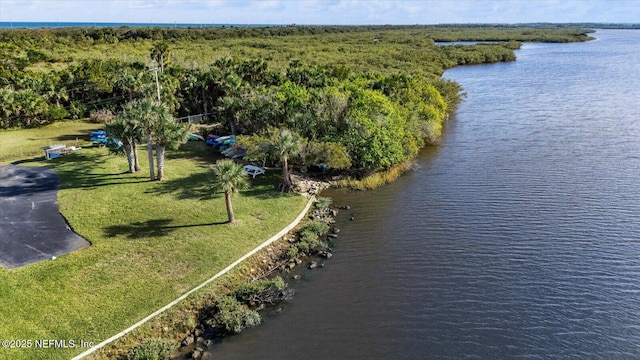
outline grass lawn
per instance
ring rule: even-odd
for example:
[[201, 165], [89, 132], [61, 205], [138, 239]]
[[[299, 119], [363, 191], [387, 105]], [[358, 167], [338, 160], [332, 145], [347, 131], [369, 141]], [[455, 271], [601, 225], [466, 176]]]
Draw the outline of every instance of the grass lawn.
[[2, 165], [32, 157], [45, 156], [41, 147], [57, 144], [65, 144], [68, 146], [90, 146], [89, 137], [89, 131], [101, 128], [100, 124], [91, 123], [80, 121], [65, 121], [51, 124], [43, 127], [28, 129], [20, 129], [0, 130], [0, 165]]
[[[87, 148], [47, 162], [35, 159], [21, 162], [26, 166], [49, 166], [61, 176], [61, 189], [57, 196], [60, 210], [77, 233], [91, 242], [90, 247], [50, 260], [12, 270], [0, 269], [0, 339], [43, 339], [83, 341], [97, 343], [121, 331], [213, 275], [293, 221], [307, 201], [302, 196], [283, 194], [273, 191], [280, 177], [278, 172], [251, 181], [253, 187], [234, 197], [234, 209], [239, 222], [237, 226], [227, 226], [224, 199], [221, 194], [211, 194], [207, 186], [212, 176], [208, 166], [214, 159], [202, 142], [185, 144], [181, 150], [168, 153], [165, 182], [150, 182], [147, 177], [144, 148], [139, 151], [143, 170], [137, 174], [126, 173], [126, 158], [108, 155], [105, 149]], [[0, 359], [66, 359], [86, 349], [32, 349], [0, 349]], [[20, 143], [17, 139], [29, 139], [31, 130], [0, 132], [2, 143], [0, 154], [11, 161], [16, 159], [5, 149], [5, 138]], [[87, 129], [73, 122], [65, 133], [70, 134]]]

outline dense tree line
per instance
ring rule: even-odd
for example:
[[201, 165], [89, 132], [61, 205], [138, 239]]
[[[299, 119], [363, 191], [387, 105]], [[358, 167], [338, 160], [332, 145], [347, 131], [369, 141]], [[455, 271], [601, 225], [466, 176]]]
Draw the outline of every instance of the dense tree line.
[[[503, 62], [514, 61], [516, 57], [512, 50], [512, 47], [519, 48], [519, 44], [509, 43], [504, 46], [493, 46], [488, 44], [466, 45], [456, 45], [442, 46], [442, 51], [446, 54], [446, 58], [452, 63], [456, 65], [475, 64]], [[480, 49], [488, 47], [491, 47], [486, 49]]]
[[[116, 114], [116, 120], [111, 127], [112, 132], [123, 132], [124, 148], [128, 155], [131, 170], [137, 171], [134, 147], [144, 133], [149, 149], [153, 140], [160, 151], [172, 141], [156, 134], [171, 133], [170, 128], [158, 128], [158, 124], [170, 124], [170, 121], [132, 121], [132, 104], [148, 103], [149, 99], [162, 102], [165, 113], [178, 117], [204, 113], [208, 122], [222, 124], [230, 134], [242, 135], [241, 140], [249, 149], [249, 156], [264, 161], [283, 161], [282, 155], [267, 160], [265, 146], [275, 149], [278, 142], [275, 134], [284, 129], [291, 132], [291, 139], [300, 138], [300, 146], [285, 161], [303, 164], [321, 163], [334, 168], [348, 168], [365, 172], [379, 170], [412, 158], [423, 145], [439, 141], [443, 120], [460, 102], [460, 86], [439, 77], [443, 70], [452, 66], [516, 60], [513, 50], [519, 48], [519, 42], [506, 37], [500, 39], [512, 41], [488, 44], [436, 46], [433, 40], [420, 35], [382, 31], [397, 28], [410, 31], [426, 27], [290, 27], [206, 29], [118, 28], [27, 30], [0, 31], [0, 117], [3, 128], [36, 126], [56, 121], [84, 118], [99, 112]], [[313, 34], [317, 46], [326, 46], [343, 53], [353, 46], [381, 55], [380, 45], [395, 52], [376, 58], [366, 71], [338, 61], [324, 65], [309, 63], [310, 56], [274, 67], [267, 58], [218, 57], [208, 66], [189, 67], [172, 61], [172, 50], [180, 43], [172, 42], [170, 37], [215, 36], [228, 32], [235, 37], [269, 37], [305, 33]], [[62, 59], [64, 52], [44, 51], [58, 46], [91, 42], [138, 41], [137, 38], [154, 39], [145, 61], [130, 61], [113, 57], [77, 59]], [[323, 43], [318, 33], [367, 32], [363, 38], [340, 37], [338, 43]], [[503, 28], [478, 26], [464, 36], [493, 36]], [[276, 52], [286, 41], [278, 43], [260, 43], [255, 46], [273, 46]], [[424, 70], [412, 72], [399, 70], [406, 65]], [[457, 28], [439, 27], [431, 30], [455, 32]], [[522, 33], [521, 28], [508, 28], [512, 35]], [[38, 68], [47, 63], [55, 65], [43, 71]], [[161, 153], [157, 165], [162, 166], [164, 157]], [[580, 33], [577, 29], [565, 29], [569, 32]], [[381, 72], [388, 67], [395, 70]], [[372, 29], [380, 32], [373, 36]]]
[[[293, 61], [285, 71], [272, 70], [262, 60], [221, 59], [206, 70], [170, 66], [158, 72], [161, 99], [175, 115], [207, 113], [210, 121], [224, 124], [228, 132], [238, 135], [262, 134], [274, 128], [287, 128], [309, 141], [317, 161], [329, 162], [334, 168], [346, 163], [360, 169], [378, 170], [412, 157], [425, 142], [437, 141], [447, 112], [455, 103], [447, 104], [445, 98], [457, 99], [460, 88], [445, 80], [405, 75], [355, 74], [342, 67], [324, 68]], [[106, 108], [125, 117], [133, 111], [127, 105], [140, 99], [155, 98], [156, 85], [152, 78], [152, 73], [137, 63], [128, 64], [112, 60], [87, 60], [61, 71], [43, 74], [24, 74], [26, 82], [17, 77], [9, 79], [11, 85], [1, 88], [4, 126], [31, 126], [68, 117], [83, 117], [94, 111]], [[127, 151], [136, 144], [127, 137], [123, 140]], [[54, 109], [60, 109], [62, 115], [58, 117], [47, 116]], [[26, 94], [31, 94], [33, 105], [25, 106]], [[125, 128], [127, 123], [119, 117], [115, 124]], [[134, 167], [130, 157], [130, 169]]]
[[[0, 45], [0, 115], [3, 128], [40, 125], [60, 120], [84, 118], [101, 109], [107, 109], [115, 113], [127, 102], [144, 97], [155, 97], [159, 87], [161, 98], [176, 116], [204, 113], [220, 117], [237, 117], [240, 132], [252, 132], [276, 123], [284, 123], [307, 110], [301, 107], [321, 106], [317, 103], [324, 93], [322, 89], [344, 82], [353, 82], [358, 78], [375, 77], [375, 73], [357, 74], [345, 65], [320, 66], [306, 64], [298, 60], [293, 61], [284, 69], [271, 68], [263, 59], [243, 60], [236, 58], [219, 58], [210, 67], [189, 69], [170, 63], [169, 48], [160, 42], [149, 57], [158, 63], [158, 87], [153, 76], [157, 74], [148, 68], [147, 64], [113, 59], [87, 59], [71, 63], [60, 70], [44, 72], [32, 70], [30, 66], [42, 62], [41, 57], [28, 55], [30, 50], [6, 43]], [[515, 60], [514, 52], [501, 45], [479, 45], [474, 47], [456, 46], [437, 47], [440, 55], [435, 58], [419, 50], [403, 53], [404, 61], [435, 64], [434, 72], [441, 72], [443, 68], [464, 64]], [[458, 89], [435, 77], [424, 76], [424, 80], [435, 86], [450, 104], [456, 101]], [[268, 106], [271, 112], [267, 115], [259, 109]], [[231, 121], [232, 131], [236, 133], [235, 122]]]
[[398, 30], [408, 31], [423, 30], [435, 41], [506, 41], [511, 40], [541, 42], [568, 42], [589, 40], [588, 33], [593, 32], [586, 27], [570, 24], [537, 24], [528, 26], [524, 25], [492, 24], [457, 24], [455, 25], [373, 25], [351, 26], [315, 26], [311, 25], [269, 26], [254, 27], [248, 26], [144, 27], [105, 27], [83, 28], [72, 27], [66, 28], [0, 30], [0, 41], [5, 42], [17, 41], [34, 43], [53, 42], [94, 42], [115, 43], [120, 41], [155, 40], [215, 40], [225, 38], [246, 38], [277, 37], [297, 35], [318, 35], [334, 33], [347, 33]]
[[[177, 93], [180, 98], [196, 100], [182, 102], [185, 108], [192, 107], [195, 112], [208, 109], [211, 119], [225, 124], [230, 132], [239, 135], [255, 135], [259, 139], [248, 137], [240, 141], [248, 147], [266, 142], [273, 137], [273, 129], [286, 128], [301, 136], [314, 151], [307, 152], [318, 162], [330, 162], [331, 167], [342, 167], [347, 164], [357, 169], [377, 170], [396, 164], [414, 156], [428, 142], [435, 142], [439, 139], [443, 122], [449, 110], [456, 106], [456, 100], [447, 103], [447, 99], [458, 99], [459, 87], [447, 80], [405, 75], [387, 76], [376, 74], [355, 74], [346, 72], [340, 68], [324, 68], [308, 66], [294, 60], [284, 72], [274, 72], [260, 62], [228, 60], [208, 71], [193, 70], [183, 78], [191, 84], [180, 88], [189, 90], [187, 94]], [[267, 152], [258, 145], [252, 155], [258, 158]]]

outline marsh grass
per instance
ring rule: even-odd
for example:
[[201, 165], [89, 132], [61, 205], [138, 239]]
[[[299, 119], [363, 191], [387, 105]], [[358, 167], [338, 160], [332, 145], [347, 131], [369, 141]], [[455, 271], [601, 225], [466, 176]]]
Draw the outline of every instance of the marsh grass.
[[[61, 184], [58, 199], [60, 210], [75, 231], [92, 243], [90, 247], [50, 260], [11, 270], [0, 269], [0, 308], [4, 310], [0, 322], [0, 337], [4, 339], [77, 339], [97, 343], [121, 331], [210, 277], [290, 223], [304, 207], [306, 200], [300, 196], [275, 192], [280, 173], [275, 172], [254, 181], [250, 190], [242, 192], [233, 199], [239, 226], [228, 226], [223, 194], [212, 194], [209, 189], [211, 153], [202, 143], [190, 143], [182, 149], [171, 154], [167, 160], [167, 181], [151, 183], [145, 175], [144, 148], [140, 149], [143, 171], [137, 174], [126, 173], [127, 166], [125, 158], [108, 155], [107, 149], [89, 148], [49, 161], [26, 161], [21, 165], [50, 167], [61, 176]], [[0, 349], [0, 358], [23, 359], [68, 359], [84, 349], [32, 349]], [[16, 131], [18, 137], [28, 136]]]
[[413, 160], [409, 160], [393, 166], [389, 168], [366, 176], [361, 179], [348, 178], [337, 181], [335, 185], [340, 188], [346, 188], [356, 190], [371, 190], [390, 183], [394, 181], [404, 173], [413, 168], [414, 164]]

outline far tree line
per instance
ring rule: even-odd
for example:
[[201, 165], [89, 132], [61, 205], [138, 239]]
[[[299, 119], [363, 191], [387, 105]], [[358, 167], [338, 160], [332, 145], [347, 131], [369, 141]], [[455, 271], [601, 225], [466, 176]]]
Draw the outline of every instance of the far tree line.
[[[238, 143], [247, 150], [247, 158], [256, 161], [292, 161], [304, 164], [320, 164], [332, 169], [343, 169], [354, 175], [364, 175], [396, 165], [414, 157], [422, 146], [438, 142], [446, 116], [460, 103], [460, 85], [438, 76], [442, 69], [456, 65], [516, 60], [512, 49], [520, 47], [518, 42], [472, 45], [427, 46], [425, 52], [417, 49], [399, 55], [406, 61], [431, 64], [428, 72], [396, 72], [385, 74], [377, 71], [357, 72], [344, 65], [313, 65], [294, 59], [283, 67], [273, 67], [264, 59], [244, 59], [236, 57], [219, 57], [206, 67], [188, 68], [172, 62], [172, 45], [164, 40], [154, 42], [146, 63], [113, 59], [89, 59], [72, 62], [58, 70], [34, 71], [32, 66], [47, 60], [47, 54], [28, 44], [38, 42], [25, 37], [13, 42], [0, 42], [0, 119], [4, 128], [37, 126], [53, 122], [91, 117], [97, 120], [115, 118], [107, 124], [107, 130], [122, 142], [122, 149], [127, 156], [130, 171], [139, 171], [136, 146], [146, 142], [151, 179], [164, 177], [164, 152], [167, 147], [175, 147], [186, 140], [185, 130], [173, 119], [184, 116], [202, 114], [206, 122], [222, 125], [221, 132], [237, 136]], [[264, 146], [274, 151], [274, 133], [287, 131], [299, 146], [292, 158], [271, 155]], [[286, 165], [282, 188], [286, 191], [291, 187]], [[155, 161], [150, 150], [156, 146]]]

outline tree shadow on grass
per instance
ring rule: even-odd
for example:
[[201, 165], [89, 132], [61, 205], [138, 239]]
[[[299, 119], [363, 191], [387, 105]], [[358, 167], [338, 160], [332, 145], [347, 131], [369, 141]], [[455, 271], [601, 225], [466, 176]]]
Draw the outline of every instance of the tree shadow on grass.
[[74, 141], [73, 142], [83, 143], [88, 142], [88, 140], [90, 136], [90, 132], [88, 131], [84, 133], [68, 134], [58, 136], [54, 139], [57, 141], [64, 142]]
[[137, 174], [132, 174], [127, 171], [109, 173], [101, 172], [104, 164], [108, 161], [108, 157], [101, 153], [93, 152], [84, 152], [80, 151], [65, 155], [52, 161], [50, 168], [56, 172], [61, 178], [60, 189], [66, 189], [83, 188], [87, 189], [113, 185], [145, 183], [151, 180], [141, 173]]
[[[110, 177], [102, 174], [100, 175], [94, 176], [76, 177], [72, 183], [66, 182], [59, 188], [64, 189], [78, 188], [89, 189], [107, 186], [129, 184], [136, 184], [150, 182], [149, 178], [143, 177]], [[131, 180], [136, 179], [138, 180]]]
[[110, 237], [124, 235], [130, 239], [139, 239], [165, 236], [174, 231], [181, 228], [198, 227], [202, 227], [227, 224], [229, 222], [216, 222], [196, 224], [172, 225], [173, 219], [154, 219], [143, 222], [136, 222], [126, 225], [113, 225], [105, 228], [104, 230], [105, 236]]
[[[112, 185], [141, 183], [150, 181], [144, 176], [129, 174], [128, 172], [106, 173], [95, 172], [100, 166], [101, 157], [90, 154], [73, 154], [64, 159], [60, 158], [47, 163], [48, 167], [40, 167], [38, 162], [41, 158], [26, 159], [12, 163], [17, 169], [21, 168], [19, 180], [22, 182], [18, 187], [28, 192], [34, 192], [40, 190], [48, 190], [82, 188], [93, 188]], [[45, 186], [40, 188], [29, 185], [33, 182], [43, 183], [43, 177], [51, 178], [51, 181], [47, 181]], [[13, 189], [4, 189], [5, 193], [17, 190], [17, 187]], [[37, 172], [32, 169], [39, 169]]]
[[174, 179], [170, 179], [160, 182], [154, 187], [146, 191], [147, 194], [158, 195], [172, 195], [177, 199], [189, 199], [208, 200], [216, 197], [210, 187], [211, 177], [212, 175], [207, 172], [200, 172], [198, 173], [193, 173], [185, 177]]
[[[183, 178], [165, 180], [152, 189], [147, 190], [147, 194], [162, 195], [172, 195], [177, 199], [187, 199], [210, 200], [222, 196], [222, 192], [215, 192], [211, 186], [214, 176], [213, 171], [210, 170], [205, 172], [195, 173]], [[277, 187], [281, 180], [278, 171], [268, 171], [264, 176], [254, 178], [249, 178], [250, 186], [248, 190], [241, 191], [244, 196], [262, 199], [269, 199], [278, 198], [291, 195], [278, 192]]]
[[252, 179], [250, 177], [251, 187], [244, 192], [246, 196], [253, 197], [260, 199], [269, 199], [280, 198], [292, 195], [291, 194], [283, 193], [277, 190], [278, 186], [282, 181], [282, 172], [279, 170], [267, 170], [265, 174]]
[[106, 186], [129, 184], [136, 184], [150, 182], [149, 178], [142, 176], [138, 176], [131, 174], [131, 176], [124, 175], [130, 173], [126, 172], [125, 173], [105, 174], [94, 174], [88, 173], [80, 175], [76, 173], [70, 175], [62, 173], [60, 175], [63, 180], [60, 185], [60, 189], [75, 189], [79, 188], [86, 189], [96, 188]]
[[199, 161], [205, 164], [211, 164], [220, 159], [224, 158], [220, 153], [213, 148], [200, 141], [190, 141], [182, 145], [181, 145], [179, 149], [167, 152], [166, 157], [168, 159], [189, 159]]
[[31, 163], [39, 161], [43, 159], [44, 157], [44, 155], [40, 156], [38, 156], [27, 159], [23, 159], [15, 161], [10, 164], [14, 165], [20, 165], [26, 163]]

